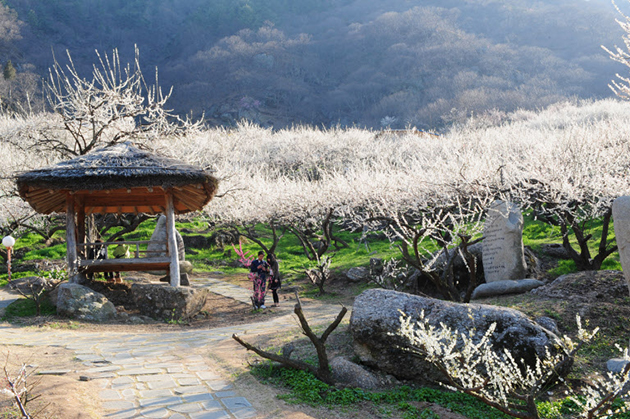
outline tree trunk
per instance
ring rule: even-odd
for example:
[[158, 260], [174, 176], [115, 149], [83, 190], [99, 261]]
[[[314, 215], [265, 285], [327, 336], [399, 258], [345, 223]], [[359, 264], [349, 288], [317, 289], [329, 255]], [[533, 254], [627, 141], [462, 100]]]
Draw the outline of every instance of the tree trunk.
[[261, 357], [275, 361], [289, 367], [310, 372], [323, 382], [330, 385], [334, 385], [334, 381], [331, 373], [325, 344], [328, 337], [338, 326], [347, 312], [346, 308], [342, 307], [341, 311], [320, 337], [315, 335], [304, 316], [299, 298], [298, 302], [295, 306], [294, 311], [298, 318], [303, 332], [309, 339], [316, 349], [318, 357], [318, 366], [317, 368], [311, 364], [273, 353], [265, 351], [246, 342], [236, 335], [232, 335], [232, 338], [247, 349], [253, 351]]

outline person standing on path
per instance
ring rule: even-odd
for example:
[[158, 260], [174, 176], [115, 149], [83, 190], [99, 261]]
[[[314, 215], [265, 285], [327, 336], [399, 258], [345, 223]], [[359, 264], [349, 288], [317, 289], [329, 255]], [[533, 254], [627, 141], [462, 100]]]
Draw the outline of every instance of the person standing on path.
[[275, 307], [279, 306], [279, 299], [277, 291], [281, 288], [281, 283], [279, 271], [279, 264], [277, 260], [273, 254], [269, 254], [267, 257], [267, 262], [270, 268], [268, 288], [272, 291], [273, 300], [274, 302], [273, 306]]
[[269, 274], [270, 268], [268, 263], [264, 259], [264, 251], [259, 251], [257, 259], [252, 262], [250, 266], [250, 272], [254, 274], [253, 279], [253, 296], [252, 298], [255, 309], [261, 308], [265, 310], [266, 306], [264, 305], [267, 275]]

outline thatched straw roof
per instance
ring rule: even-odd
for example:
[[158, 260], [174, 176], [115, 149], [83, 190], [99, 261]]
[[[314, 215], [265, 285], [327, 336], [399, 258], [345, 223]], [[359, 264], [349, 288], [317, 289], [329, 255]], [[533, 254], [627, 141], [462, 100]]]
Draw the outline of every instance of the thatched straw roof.
[[201, 209], [213, 198], [218, 185], [217, 180], [206, 171], [173, 159], [162, 157], [139, 149], [128, 143], [119, 143], [58, 164], [54, 166], [22, 173], [15, 177], [20, 195], [39, 213], [66, 212], [66, 195], [74, 194], [76, 202], [85, 206], [86, 213], [126, 213], [141, 212], [153, 214], [163, 212], [165, 204], [166, 190], [172, 191], [175, 203], [175, 212], [180, 214]]

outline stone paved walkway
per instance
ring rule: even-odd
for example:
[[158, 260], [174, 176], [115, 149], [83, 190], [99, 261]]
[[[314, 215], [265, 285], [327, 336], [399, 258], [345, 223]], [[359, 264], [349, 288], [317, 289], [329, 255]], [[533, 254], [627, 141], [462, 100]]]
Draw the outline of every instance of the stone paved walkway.
[[[228, 339], [235, 333], [253, 335], [262, 330], [266, 332], [286, 331], [290, 328], [297, 328], [297, 321], [291, 311], [287, 315], [275, 318], [267, 322], [212, 329], [158, 333], [99, 333], [64, 330], [42, 331], [13, 327], [7, 324], [0, 324], [0, 340], [5, 344], [36, 346], [60, 346], [72, 350], [85, 367], [79, 374], [98, 379], [101, 390], [99, 395], [106, 418], [133, 418], [214, 419], [232, 418], [241, 419], [258, 417], [258, 413], [248, 400], [241, 394], [231, 381], [207, 364], [203, 357], [193, 354], [195, 347], [209, 350]], [[209, 287], [211, 291], [246, 303], [250, 302], [250, 291], [215, 279], [195, 280], [194, 287]], [[332, 305], [315, 305], [303, 308], [310, 324], [329, 322], [338, 314], [340, 307]], [[15, 298], [11, 293], [0, 293], [0, 298]]]
[[218, 279], [208, 277], [206, 278], [197, 278], [192, 281], [192, 287], [207, 287], [213, 292], [236, 300], [247, 304], [251, 304], [251, 298], [252, 292], [243, 288]]
[[4, 288], [0, 288], [0, 317], [4, 314], [4, 310], [5, 310], [7, 306], [18, 299], [19, 295], [5, 291], [5, 289]]

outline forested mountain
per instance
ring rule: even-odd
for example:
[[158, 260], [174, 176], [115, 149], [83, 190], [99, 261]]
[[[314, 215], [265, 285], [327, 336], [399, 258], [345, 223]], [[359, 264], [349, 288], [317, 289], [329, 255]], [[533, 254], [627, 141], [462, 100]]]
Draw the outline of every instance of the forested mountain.
[[123, 61], [133, 60], [133, 44], [138, 44], [145, 75], [152, 76], [154, 67], [158, 66], [161, 86], [174, 89], [170, 105], [178, 113], [204, 114], [210, 124], [231, 124], [243, 117], [263, 125], [278, 127], [299, 123], [329, 126], [339, 124], [378, 127], [386, 123], [397, 129], [411, 124], [423, 129], [439, 129], [448, 123], [491, 110], [496, 115], [519, 108], [538, 108], [569, 97], [604, 97], [612, 95], [606, 85], [616, 72], [624, 73], [624, 68], [610, 60], [600, 46], [622, 44], [622, 33], [615, 21], [618, 15], [609, 0], [424, 0], [2, 0], [6, 7], [0, 16], [0, 64], [11, 60], [18, 70], [16, 80], [0, 80], [0, 95], [5, 103], [23, 98], [29, 90], [32, 103], [42, 106], [35, 75], [45, 76], [55, 54], [62, 63], [68, 48], [79, 71], [89, 77], [96, 49], [103, 52], [118, 48]]

